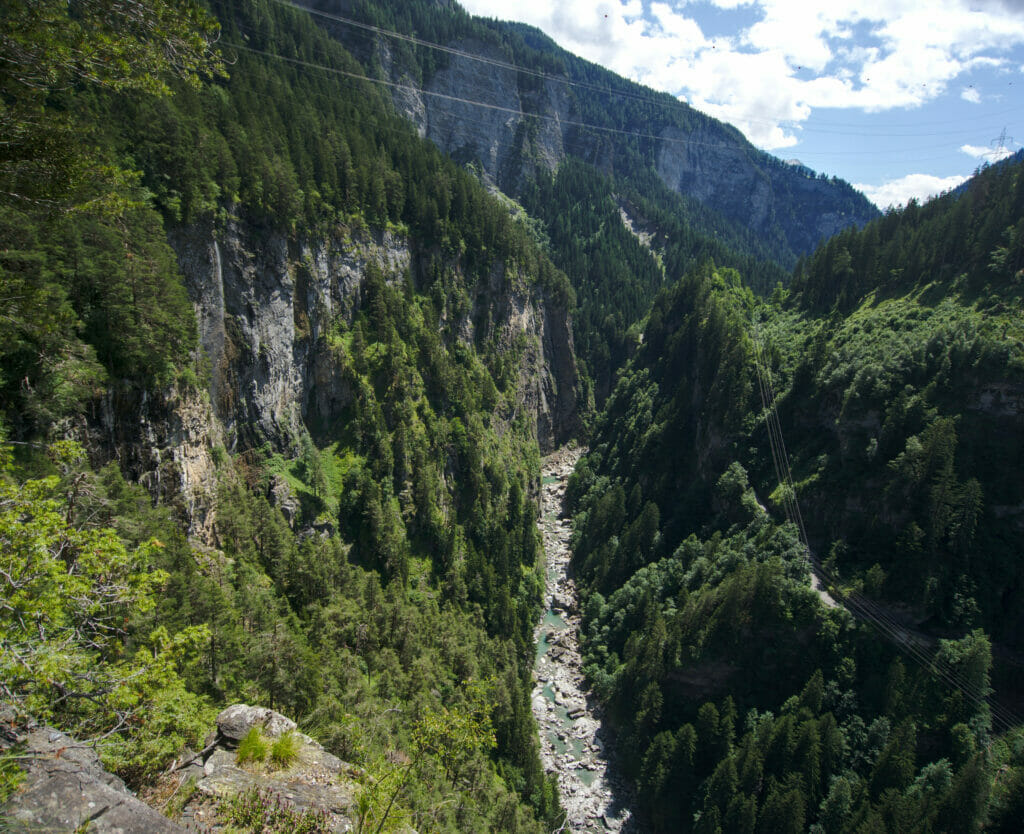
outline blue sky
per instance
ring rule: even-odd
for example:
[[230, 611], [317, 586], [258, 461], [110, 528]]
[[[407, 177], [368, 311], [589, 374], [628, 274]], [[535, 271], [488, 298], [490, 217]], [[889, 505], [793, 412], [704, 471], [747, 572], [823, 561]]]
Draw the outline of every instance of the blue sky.
[[697, 108], [738, 127], [756, 145], [784, 159], [797, 159], [815, 170], [851, 181], [882, 208], [914, 197], [921, 199], [958, 185], [980, 165], [1018, 150], [1024, 138], [1024, 0], [706, 0], [699, 2], [633, 0], [459, 0], [470, 13], [534, 24], [570, 51], [653, 88], [672, 93]]

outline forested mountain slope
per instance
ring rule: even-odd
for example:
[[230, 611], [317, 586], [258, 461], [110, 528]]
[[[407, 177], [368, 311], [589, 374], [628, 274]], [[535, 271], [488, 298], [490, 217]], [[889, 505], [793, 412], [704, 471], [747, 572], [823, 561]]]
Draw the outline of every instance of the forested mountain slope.
[[[95, 49], [117, 47], [160, 55], [149, 12], [177, 21], [178, 6], [143, 10], [137, 27], [95, 2], [69, 13], [65, 3], [16, 4], [4, 19], [4, 38], [25, 48], [24, 68], [56, 81], [47, 89], [4, 69], [5, 118], [20, 119], [4, 152], [0, 269], [4, 326], [0, 347], [3, 456], [4, 599], [21, 594], [0, 613], [3, 695], [37, 717], [101, 743], [104, 760], [136, 785], [155, 775], [187, 743], [198, 750], [215, 706], [242, 699], [285, 711], [363, 773], [365, 825], [378, 829], [547, 831], [558, 824], [557, 798], [541, 770], [529, 700], [532, 628], [542, 585], [534, 521], [540, 447], [562, 442], [578, 428], [578, 382], [568, 315], [573, 289], [507, 207], [407, 125], [378, 87], [296, 67], [271, 56], [298, 47], [342, 70], [360, 67], [301, 13], [275, 3], [211, 3], [226, 36], [238, 27], [269, 56], [242, 52], [223, 65], [199, 49], [196, 78], [164, 66], [108, 81], [85, 71]], [[49, 176], [74, 165], [75, 180]]]
[[[634, 346], [636, 332], [665, 274], [671, 283], [706, 257], [741, 270], [751, 286], [767, 291], [786, 278], [797, 257], [843, 228], [862, 225], [879, 212], [846, 182], [820, 177], [756, 150], [734, 129], [664, 94], [658, 94], [566, 52], [534, 28], [470, 17], [457, 4], [416, 1], [397, 4], [319, 0], [300, 3], [314, 12], [313, 19], [358, 56], [364, 71], [389, 89], [398, 112], [405, 114], [424, 137], [523, 204], [534, 220], [541, 240], [550, 240], [553, 261], [567, 273], [577, 293], [578, 353], [599, 405], [609, 393], [615, 373]], [[631, 222], [652, 234], [658, 259], [624, 235], [614, 206], [624, 209]]]
[[[624, 763], [638, 781], [641, 818], [654, 830], [825, 831], [1014, 829], [1023, 783], [1020, 734], [1002, 734], [1009, 714], [975, 698], [1006, 676], [990, 652], [1020, 645], [1020, 463], [1022, 210], [1019, 167], [987, 171], [963, 194], [879, 218], [830, 242], [798, 264], [790, 288], [758, 301], [818, 239], [876, 214], [847, 185], [807, 176], [755, 151], [731, 129], [559, 51], [535, 30], [475, 20], [451, 3], [316, 5], [457, 50], [393, 39], [272, 0], [122, 3], [11, 0], [0, 19], [0, 323], [0, 699], [98, 746], [104, 761], [135, 787], [151, 780], [187, 746], [197, 751], [218, 707], [241, 700], [285, 711], [352, 767], [363, 830], [545, 832], [563, 824], [554, 783], [542, 772], [528, 698], [543, 577], [535, 525], [539, 453], [584, 433], [590, 402], [607, 402], [575, 481], [577, 574], [585, 588], [588, 674], [619, 731]], [[797, 531], [774, 520], [779, 504], [751, 362], [753, 323], [771, 366], [811, 542], [833, 573], [929, 634], [969, 694], [943, 686], [812, 592]], [[0, 800], [18, 784], [17, 752], [0, 758]], [[465, 52], [489, 56], [487, 73]]]
[[[983, 171], [963, 193], [886, 215], [861, 231], [839, 234], [798, 267], [789, 296], [781, 290], [768, 302], [756, 301], [733, 271], [706, 265], [657, 297], [640, 347], [596, 424], [592, 447], [569, 488], [577, 511], [576, 565], [584, 585], [589, 674], [616, 722], [654, 830], [791, 831], [926, 830], [1013, 830], [1024, 783], [1013, 651], [998, 651], [991, 671], [990, 638], [1013, 649], [1020, 646], [1021, 399], [1024, 364], [1019, 241], [1024, 173], [1018, 164]], [[886, 617], [932, 634], [929, 650], [952, 672], [934, 675], [902, 656], [895, 645], [842, 610], [826, 608], [809, 588], [809, 570], [795, 526], [781, 523], [784, 495], [775, 475], [755, 368], [755, 333], [771, 367], [782, 429], [811, 543], [842, 592], [855, 591], [875, 600]], [[982, 699], [992, 673], [997, 692], [992, 712]]]
[[[386, 6], [365, 0], [343, 3], [309, 0], [300, 4], [323, 14], [318, 21], [401, 87], [393, 91], [398, 105], [427, 137], [457, 158], [478, 164], [504, 190], [513, 195], [540, 170], [551, 171], [568, 155], [629, 179], [653, 169], [666, 186], [774, 245], [777, 259], [785, 263], [848, 225], [858, 225], [878, 214], [865, 198], [844, 182], [819, 178], [756, 150], [738, 131], [675, 100], [634, 83], [568, 53], [533, 27], [471, 17], [458, 6], [421, 0]], [[387, 36], [381, 29], [413, 37], [413, 41]], [[378, 27], [378, 32], [352, 25], [352, 21]]]

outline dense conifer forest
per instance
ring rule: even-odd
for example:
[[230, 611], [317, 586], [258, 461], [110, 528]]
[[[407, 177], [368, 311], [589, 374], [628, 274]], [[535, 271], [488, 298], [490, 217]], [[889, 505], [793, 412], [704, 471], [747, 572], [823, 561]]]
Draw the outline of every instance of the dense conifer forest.
[[[550, 73], [621, 96], [579, 96], [578, 128], [554, 171], [521, 157], [505, 182], [487, 182], [477, 160], [446, 157], [395, 109], [372, 30], [347, 31], [279, 1], [9, 0], [0, 22], [0, 318], [0, 702], [96, 745], [105, 765], [138, 788], [152, 783], [185, 748], [199, 750], [219, 708], [239, 700], [279, 709], [361, 773], [360, 831], [557, 831], [564, 821], [555, 778], [543, 771], [529, 698], [545, 571], [537, 524], [541, 448], [523, 374], [561, 312], [572, 337], [573, 437], [588, 448], [569, 484], [587, 680], [616, 736], [618, 757], [634, 785], [639, 830], [717, 832], [1017, 831], [1024, 808], [1024, 731], [1020, 730], [1024, 571], [1021, 559], [1024, 363], [1024, 167], [1012, 163], [981, 171], [965, 189], [920, 206], [914, 203], [820, 243], [794, 238], [789, 217], [761, 234], [669, 188], [656, 173], [652, 120], [685, 134], [714, 121], [562, 52], [536, 30], [472, 18], [454, 4], [346, 3], [352, 18], [434, 43], [484, 43], [521, 69], [517, 83], [526, 95]], [[179, 242], [200, 228], [225, 238], [244, 225], [258, 239], [284, 238], [298, 297], [311, 298], [307, 241], [393, 242], [409, 255], [403, 270], [364, 264], [347, 311], [294, 310], [295, 355], [326, 357], [314, 376], [344, 407], [279, 420], [273, 433], [241, 420], [223, 430], [254, 382], [241, 376], [242, 318], [226, 316], [225, 368], [214, 368], [202, 343]], [[204, 535], [197, 534], [193, 509], [125, 451], [152, 442], [154, 422], [189, 410], [211, 416], [205, 440], [216, 486]], [[862, 599], [918, 647], [908, 654], [849, 606], [828, 604], [811, 586], [811, 555], [836, 600]], [[423, 83], [446, 65], [446, 54], [408, 40], [390, 43], [390, 59]], [[757, 357], [763, 357], [793, 473], [791, 484], [777, 477]], [[0, 756], [0, 803], [21, 783], [16, 751]], [[538, 329], [511, 341], [493, 321], [509, 311]], [[864, 200], [843, 182], [833, 186], [851, 216]], [[784, 519], [794, 497], [802, 508], [807, 534]], [[786, 166], [761, 154], [769, 180]], [[614, 141], [598, 128], [644, 135]], [[254, 377], [270, 362], [257, 350]]]
[[[444, 326], [469, 306], [469, 290], [498, 260], [515, 262], [522, 279], [564, 302], [572, 293], [567, 281], [498, 200], [395, 117], [376, 89], [240, 51], [228, 65], [205, 54], [206, 80], [168, 78], [165, 91], [87, 78], [54, 89], [47, 100], [8, 81], [25, 140], [4, 159], [2, 376], [4, 455], [3, 548], [15, 561], [4, 595], [27, 594], [2, 617], [4, 695], [72, 732], [109, 736], [101, 748], [106, 763], [137, 784], [159, 772], [185, 743], [200, 744], [215, 705], [245, 699], [287, 712], [349, 762], [383, 772], [394, 749], [414, 750], [416, 726], [487, 698], [487, 722], [456, 749], [422, 758], [388, 824], [412, 820], [425, 830], [538, 830], [556, 825], [557, 801], [540, 768], [528, 699], [533, 618], [539, 602], [539, 563], [531, 493], [539, 460], [522, 420], [497, 431], [490, 418], [511, 396], [513, 359], [494, 344], [466, 348]], [[361, 288], [360, 311], [353, 324], [324, 335], [356, 397], [348, 412], [329, 425], [311, 425], [287, 446], [213, 450], [220, 466], [215, 551], [196, 550], [169, 506], [152, 507], [145, 490], [124, 480], [115, 462], [93, 471], [78, 445], [55, 441], [88, 416], [93, 398], [168, 387], [175, 398], [203, 390], [210, 374], [196, 343], [196, 323], [166, 232], [199, 219], [226, 224], [232, 216], [284, 232], [392, 227], [418, 241], [422, 282], [389, 283], [371, 270]], [[222, 37], [308, 56], [356, 69], [355, 62], [299, 13], [269, 2], [211, 7], [222, 20]], [[46, 37], [81, 37], [60, 3], [18, 6], [11, 37], [43, 37], [29, 27], [61, 25]], [[266, 493], [275, 474], [288, 480], [300, 500], [300, 518], [290, 526]], [[54, 192], [48, 168], [74, 166], [77, 189]], [[83, 7], [84, 22], [103, 33], [100, 4]], [[96, 562], [69, 561], [65, 551], [85, 552], [96, 542]], [[389, 797], [367, 794], [380, 817]], [[72, 599], [83, 593], [96, 600], [83, 610]], [[114, 630], [102, 625], [113, 615], [126, 621]], [[30, 555], [39, 546], [48, 556], [41, 566]], [[308, 535], [316, 523], [332, 535]]]
[[[759, 300], [732, 270], [706, 264], [661, 293], [654, 302], [638, 353], [621, 375], [570, 487], [577, 513], [574, 558], [584, 582], [589, 675], [612, 714], [654, 830], [797, 831], [1013, 830], [1019, 820], [1022, 778], [1018, 710], [1020, 565], [1016, 519], [1004, 507], [1020, 505], [1020, 428], [1009, 393], [1019, 389], [1023, 367], [1019, 265], [1014, 256], [1023, 182], [1020, 166], [999, 166], [981, 173], [964, 192], [886, 215], [858, 232], [839, 234], [797, 267], [790, 288]], [[810, 587], [810, 568], [797, 526], [783, 522], [787, 489], [795, 489], [810, 539], [838, 598], [865, 599], [886, 628], [880, 631], [856, 609], [829, 608]], [[779, 482], [771, 459], [767, 420], [756, 371], [756, 351], [770, 368], [794, 482]], [[901, 653], [899, 634], [911, 630], [928, 645], [928, 651]]]

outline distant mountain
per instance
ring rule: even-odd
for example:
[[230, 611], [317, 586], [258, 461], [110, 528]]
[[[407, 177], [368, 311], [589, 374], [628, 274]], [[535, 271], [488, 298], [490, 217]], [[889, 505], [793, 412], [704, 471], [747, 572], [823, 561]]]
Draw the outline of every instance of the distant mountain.
[[[577, 158], [627, 182], [652, 170], [669, 189], [696, 202], [728, 223], [749, 230], [771, 251], [773, 259], [787, 267], [822, 240], [849, 226], [861, 226], [879, 211], [847, 182], [818, 175], [804, 166], [794, 166], [756, 149], [739, 131], [663, 93], [657, 93], [567, 52], [534, 27], [472, 17], [456, 4], [415, 0], [392, 7], [367, 0], [300, 0], [302, 5], [318, 12], [317, 21], [348, 46], [370, 70], [394, 84], [392, 93], [396, 108], [414, 122], [421, 133], [459, 161], [479, 165], [485, 177], [513, 196], [540, 171], [552, 171], [567, 157]], [[413, 42], [386, 34], [392, 31], [415, 37]], [[376, 32], [353, 25], [352, 21], [377, 27]]]

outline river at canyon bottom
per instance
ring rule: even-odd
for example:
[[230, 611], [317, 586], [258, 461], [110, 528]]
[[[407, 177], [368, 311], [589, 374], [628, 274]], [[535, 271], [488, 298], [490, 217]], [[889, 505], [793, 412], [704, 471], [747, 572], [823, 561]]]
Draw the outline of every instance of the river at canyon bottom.
[[637, 832], [628, 807], [629, 787], [615, 770], [610, 731], [602, 725], [599, 705], [589, 691], [583, 675], [579, 643], [580, 617], [577, 590], [570, 571], [571, 521], [564, 515], [563, 502], [567, 481], [582, 451], [564, 448], [544, 459], [542, 466], [542, 515], [539, 523], [546, 556], [545, 614], [535, 631], [536, 653], [532, 706], [540, 731], [542, 761], [547, 772], [557, 774], [561, 802], [567, 816], [561, 832]]

